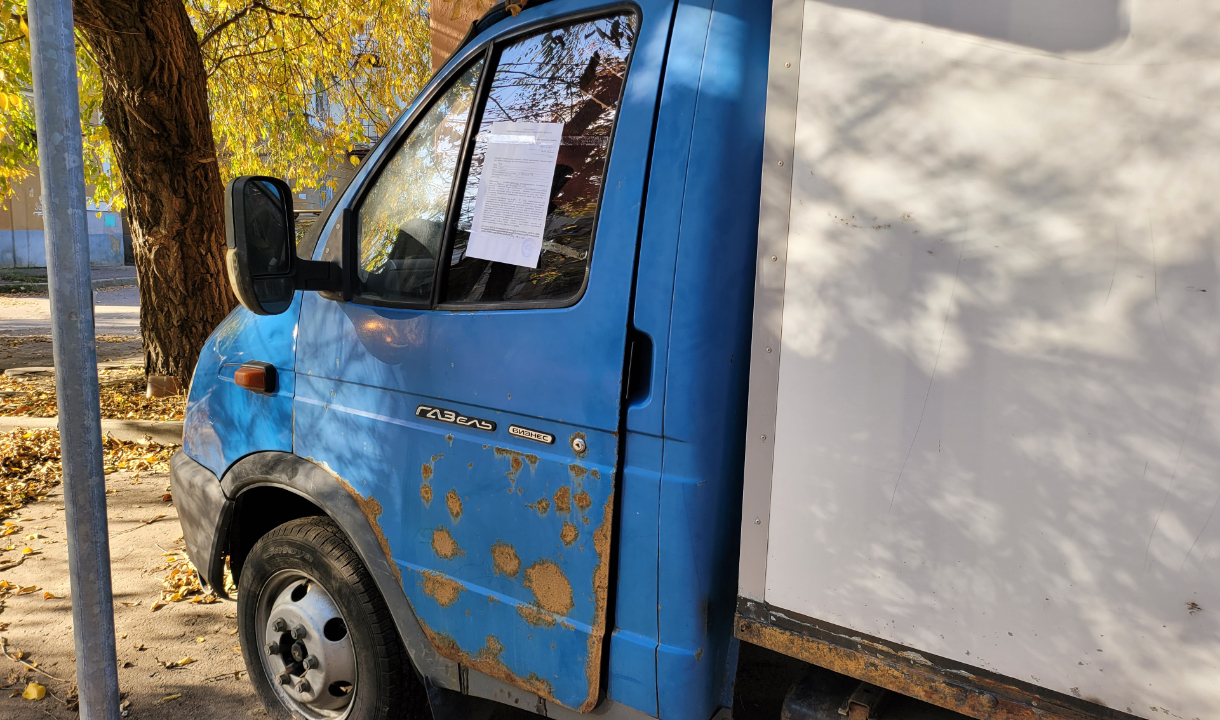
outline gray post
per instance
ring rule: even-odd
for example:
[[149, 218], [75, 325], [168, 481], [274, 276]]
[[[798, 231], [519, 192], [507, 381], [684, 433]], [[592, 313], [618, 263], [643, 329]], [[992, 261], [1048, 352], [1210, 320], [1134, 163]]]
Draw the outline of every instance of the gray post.
[[80, 716], [85, 720], [116, 720], [120, 717], [108, 530], [100, 425], [99, 397], [76, 60], [71, 0], [32, 0], [29, 4], [32, 71], [48, 273], [66, 517]]

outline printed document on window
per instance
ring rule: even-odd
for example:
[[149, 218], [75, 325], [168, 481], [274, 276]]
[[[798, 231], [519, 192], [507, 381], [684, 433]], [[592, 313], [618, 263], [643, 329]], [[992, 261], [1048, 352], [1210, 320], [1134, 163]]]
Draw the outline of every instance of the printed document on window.
[[466, 252], [467, 256], [532, 268], [537, 267], [541, 251], [554, 172], [562, 137], [563, 123], [493, 122], [475, 202], [471, 233]]

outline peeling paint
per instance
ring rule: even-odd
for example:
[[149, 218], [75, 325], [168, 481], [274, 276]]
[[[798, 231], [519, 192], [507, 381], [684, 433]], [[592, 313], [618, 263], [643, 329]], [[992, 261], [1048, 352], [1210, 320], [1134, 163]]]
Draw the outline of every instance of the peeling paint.
[[574, 524], [565, 520], [561, 532], [560, 537], [565, 546], [570, 546], [578, 538], [579, 532]]
[[540, 516], [545, 516], [549, 510], [550, 506], [549, 500], [545, 496], [533, 503], [527, 503], [527, 506], [537, 511]]
[[571, 509], [571, 489], [567, 486], [561, 486], [554, 494], [553, 498], [555, 508], [557, 513], [570, 513]]
[[533, 604], [523, 603], [517, 606], [517, 611], [520, 617], [532, 626], [538, 626], [553, 627], [556, 623], [556, 619], [550, 614], [545, 612]]
[[462, 514], [462, 502], [455, 488], [449, 491], [446, 495], [446, 505], [451, 516], [454, 521], [458, 520]]
[[451, 534], [448, 529], [442, 526], [434, 530], [432, 537], [431, 546], [436, 555], [443, 559], [449, 560], [465, 554]]
[[433, 475], [433, 466], [429, 463], [425, 463], [421, 465], [421, 475], [422, 479], [426, 482], [430, 482]]
[[973, 718], [992, 720], [1043, 720], [1079, 718], [1079, 712], [1058, 705], [1052, 699], [1030, 695], [1016, 687], [973, 677], [973, 682], [986, 683], [985, 687], [971, 687], [963, 677], [947, 678], [940, 674], [951, 671], [937, 666], [918, 664], [894, 649], [858, 638], [842, 638], [849, 646], [762, 623], [738, 614], [735, 624], [735, 634], [739, 639], [783, 654]]
[[[497, 458], [507, 457], [510, 461], [510, 471], [504, 474], [509, 478], [511, 482], [515, 483], [520, 472], [526, 463], [530, 465], [531, 474], [535, 471], [539, 462], [539, 456], [531, 454], [524, 454], [514, 450], [500, 447], [494, 447], [494, 453]], [[485, 445], [484, 448], [489, 447]]]
[[590, 475], [593, 479], [598, 480], [601, 478], [599, 470], [595, 468], [590, 470]]
[[449, 607], [457, 601], [459, 594], [467, 589], [459, 582], [444, 574], [430, 571], [420, 571], [421, 579], [419, 583], [422, 587], [425, 594], [432, 598], [442, 607]]
[[332, 476], [354, 500], [367, 520], [379, 543], [389, 565], [400, 586], [403, 582], [400, 569], [394, 561], [388, 540], [378, 522], [378, 518], [382, 513], [382, 508], [379, 502], [371, 496], [366, 498], [362, 496], [348, 483], [323, 462], [319, 466]]
[[486, 636], [484, 646], [472, 655], [463, 651], [454, 639], [446, 634], [437, 632], [421, 621], [421, 626], [426, 635], [440, 654], [454, 661], [507, 683], [523, 689], [555, 703], [553, 685], [533, 672], [523, 678], [512, 672], [500, 658], [505, 649], [502, 643], [493, 635]]
[[580, 508], [581, 511], [586, 511], [591, 507], [592, 503], [591, 498], [587, 492], [583, 490], [575, 496], [576, 505]]
[[550, 560], [545, 559], [535, 562], [525, 570], [524, 586], [532, 591], [537, 605], [547, 611], [557, 615], [566, 615], [574, 606], [571, 584], [560, 566]]
[[493, 568], [495, 573], [504, 575], [511, 578], [517, 577], [521, 567], [521, 562], [513, 546], [509, 544], [498, 541], [491, 546], [491, 552], [493, 559]]
[[420, 488], [420, 496], [426, 506], [430, 506], [433, 496], [431, 484], [423, 484]]
[[598, 560], [592, 579], [592, 594], [595, 604], [593, 620], [587, 643], [586, 674], [588, 693], [586, 700], [578, 710], [583, 713], [593, 709], [597, 703], [600, 685], [601, 654], [605, 625], [606, 605], [608, 596], [611, 535], [613, 524], [614, 494], [610, 493], [604, 506], [602, 523], [593, 533], [593, 544]]
[[568, 467], [568, 471], [573, 480], [578, 482], [584, 478], [588, 473], [588, 469], [582, 466], [575, 464], [570, 464]]

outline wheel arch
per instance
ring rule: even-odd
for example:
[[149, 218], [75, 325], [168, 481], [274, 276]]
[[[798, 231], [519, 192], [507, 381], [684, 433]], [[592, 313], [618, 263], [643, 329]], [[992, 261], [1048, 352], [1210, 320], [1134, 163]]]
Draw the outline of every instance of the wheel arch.
[[235, 581], [250, 549], [262, 535], [281, 524], [300, 517], [323, 514], [334, 521], [348, 538], [368, 570], [388, 607], [415, 669], [435, 686], [455, 690], [460, 688], [458, 664], [440, 655], [426, 637], [404, 592], [400, 574], [390, 556], [389, 547], [378, 523], [381, 507], [374, 498], [361, 496], [346, 481], [315, 463], [291, 453], [272, 451], [245, 456], [228, 469], [221, 480], [222, 493], [235, 505], [230, 521], [224, 530], [226, 554], [230, 556]]

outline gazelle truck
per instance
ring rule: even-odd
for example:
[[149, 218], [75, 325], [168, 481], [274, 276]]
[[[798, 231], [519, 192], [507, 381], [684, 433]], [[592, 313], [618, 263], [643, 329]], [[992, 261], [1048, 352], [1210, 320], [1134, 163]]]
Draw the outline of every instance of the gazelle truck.
[[808, 676], [784, 691], [783, 717], [1043, 719], [1220, 717], [1220, 208], [1220, 4], [1137, 0], [538, 0], [489, 10], [298, 243], [288, 185], [275, 177], [238, 177], [226, 189], [229, 279], [241, 303], [208, 340], [196, 368], [172, 480], [190, 557], [216, 594], [234, 581], [242, 651], [253, 684], [271, 716], [314, 719], [481, 718], [503, 703], [551, 718], [710, 720], [731, 715], [741, 643], [759, 645], [807, 664]]

